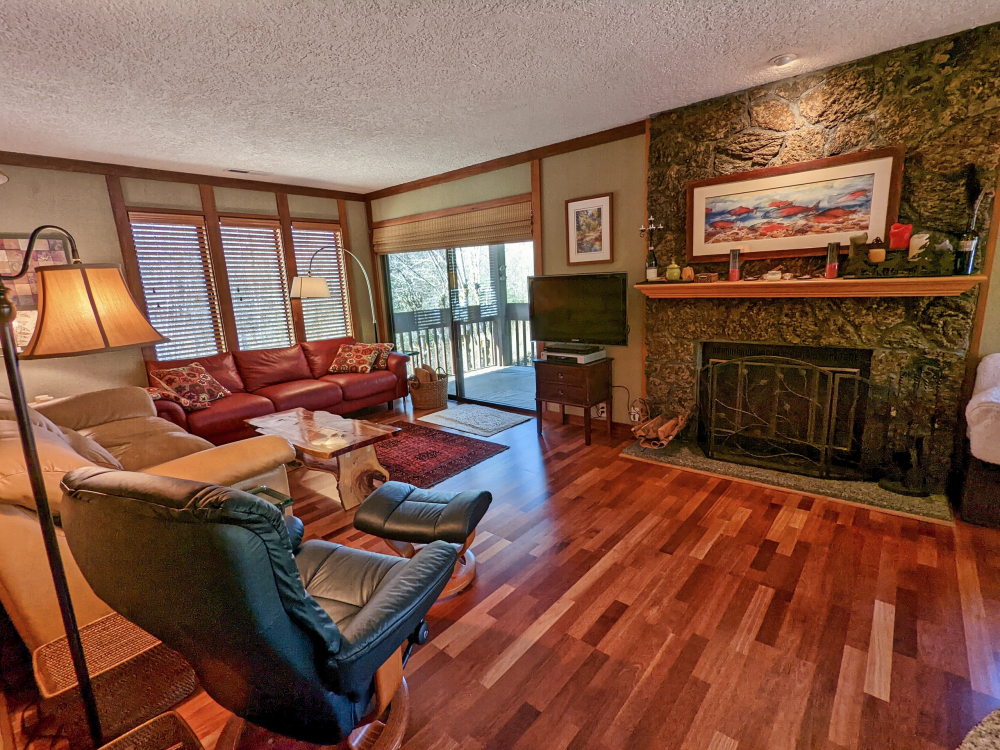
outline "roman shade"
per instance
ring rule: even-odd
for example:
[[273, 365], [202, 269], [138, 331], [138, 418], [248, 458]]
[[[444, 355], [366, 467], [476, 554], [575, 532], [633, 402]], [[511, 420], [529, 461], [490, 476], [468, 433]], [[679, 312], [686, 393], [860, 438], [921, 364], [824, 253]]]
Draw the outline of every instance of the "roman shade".
[[511, 242], [528, 241], [532, 239], [532, 221], [530, 201], [526, 201], [437, 217], [377, 226], [373, 229], [373, 241], [375, 253], [386, 254], [458, 247], [478, 246]]

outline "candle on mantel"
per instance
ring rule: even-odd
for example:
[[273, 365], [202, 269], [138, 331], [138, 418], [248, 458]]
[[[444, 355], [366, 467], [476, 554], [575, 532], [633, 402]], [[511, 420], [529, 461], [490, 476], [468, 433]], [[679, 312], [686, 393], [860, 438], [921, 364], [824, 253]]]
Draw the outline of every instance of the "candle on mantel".
[[899, 223], [891, 225], [889, 236], [889, 249], [908, 249], [913, 229], [913, 224], [904, 225]]
[[915, 260], [920, 254], [924, 248], [928, 245], [930, 236], [928, 233], [913, 234], [909, 241], [909, 247], [908, 260]]
[[839, 260], [840, 244], [836, 242], [830, 242], [827, 247], [827, 258], [825, 270], [825, 279], [834, 279], [838, 278]]

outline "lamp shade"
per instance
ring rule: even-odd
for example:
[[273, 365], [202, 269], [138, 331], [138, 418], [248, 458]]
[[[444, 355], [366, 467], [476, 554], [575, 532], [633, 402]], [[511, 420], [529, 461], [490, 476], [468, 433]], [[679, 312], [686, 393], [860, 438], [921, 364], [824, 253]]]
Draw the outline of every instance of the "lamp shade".
[[144, 345], [163, 343], [169, 341], [155, 330], [136, 306], [119, 268], [115, 265], [74, 263], [67, 265], [37, 267], [38, 299], [37, 323], [31, 339], [20, 356], [22, 360], [78, 355]]
[[291, 298], [329, 298], [331, 295], [326, 278], [309, 276], [303, 277], [293, 277], [290, 295]]

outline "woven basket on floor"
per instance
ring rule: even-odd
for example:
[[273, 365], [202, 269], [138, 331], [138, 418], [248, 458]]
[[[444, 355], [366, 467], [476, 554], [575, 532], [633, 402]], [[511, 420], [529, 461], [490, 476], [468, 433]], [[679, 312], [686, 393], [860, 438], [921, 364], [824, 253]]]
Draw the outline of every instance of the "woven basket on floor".
[[448, 375], [440, 371], [439, 380], [432, 382], [420, 382], [415, 377], [408, 379], [409, 391], [414, 409], [438, 409], [443, 408], [447, 405], [448, 391]]
[[[116, 737], [166, 711], [191, 694], [198, 685], [193, 670], [181, 656], [115, 612], [79, 629], [92, 681], [105, 738]], [[36, 681], [42, 698], [38, 706], [38, 720], [45, 733], [52, 733], [67, 739], [72, 748], [88, 748], [87, 726], [65, 635], [37, 650], [33, 656]]]

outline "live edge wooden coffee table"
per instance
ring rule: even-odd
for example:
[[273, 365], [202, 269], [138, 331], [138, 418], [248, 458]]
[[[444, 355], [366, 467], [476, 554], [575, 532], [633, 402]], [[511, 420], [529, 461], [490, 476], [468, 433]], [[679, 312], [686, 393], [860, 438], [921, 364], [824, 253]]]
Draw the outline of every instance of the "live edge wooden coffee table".
[[376, 483], [388, 480], [388, 472], [379, 463], [373, 446], [401, 432], [401, 428], [346, 418], [322, 411], [310, 412], [302, 407], [246, 420], [262, 434], [279, 436], [286, 439], [295, 447], [297, 455], [305, 470], [299, 482], [308, 489], [340, 502], [344, 510], [356, 507], [376, 489]]

